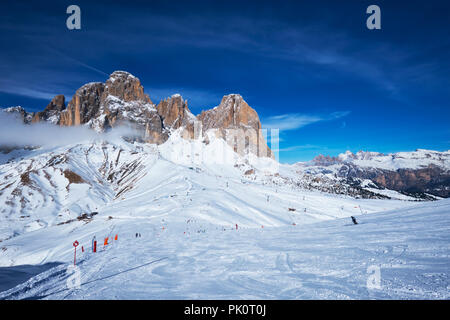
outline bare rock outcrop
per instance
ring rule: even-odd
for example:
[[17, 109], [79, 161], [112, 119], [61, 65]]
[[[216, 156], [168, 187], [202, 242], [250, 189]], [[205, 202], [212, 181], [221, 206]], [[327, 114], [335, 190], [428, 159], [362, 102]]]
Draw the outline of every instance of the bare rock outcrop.
[[50, 122], [57, 125], [60, 121], [61, 113], [65, 108], [65, 95], [56, 95], [51, 101], [43, 111], [35, 113], [32, 118], [32, 123], [40, 122], [41, 121], [45, 121]]
[[75, 126], [84, 124], [99, 116], [101, 97], [104, 90], [104, 84], [97, 82], [95, 83], [89, 83], [84, 85], [76, 91], [74, 96], [68, 104], [67, 109], [60, 113], [61, 115], [59, 124], [62, 126]]
[[262, 134], [260, 121], [257, 112], [248, 105], [241, 95], [237, 94], [231, 94], [223, 97], [219, 106], [201, 113], [198, 118], [202, 123], [203, 132], [213, 129], [218, 129], [217, 134], [222, 137], [240, 154], [251, 152], [261, 157], [274, 157], [272, 152], [268, 147]]
[[104, 102], [108, 96], [113, 96], [125, 102], [138, 101], [145, 103], [153, 104], [148, 95], [144, 93], [144, 89], [140, 82], [138, 78], [127, 72], [123, 71], [116, 71], [111, 74], [109, 78], [105, 84], [105, 88], [102, 99]]
[[187, 101], [182, 98], [179, 94], [175, 94], [168, 98], [163, 100], [158, 104], [157, 109], [158, 114], [162, 117], [164, 127], [170, 130], [171, 129], [175, 130], [180, 128], [184, 129], [182, 134], [184, 138], [193, 139], [194, 137], [194, 127], [197, 120], [196, 118], [190, 111], [187, 104]]
[[103, 132], [111, 128], [123, 125], [133, 128], [136, 132], [133, 139], [154, 143], [162, 143], [167, 140], [168, 136], [164, 129], [161, 118], [158, 114], [154, 105], [144, 90], [138, 78], [124, 71], [116, 71], [110, 75], [109, 79], [104, 83], [89, 83], [78, 89], [66, 109], [61, 114], [61, 119], [59, 123], [62, 126], [66, 126], [87, 125], [99, 132]]

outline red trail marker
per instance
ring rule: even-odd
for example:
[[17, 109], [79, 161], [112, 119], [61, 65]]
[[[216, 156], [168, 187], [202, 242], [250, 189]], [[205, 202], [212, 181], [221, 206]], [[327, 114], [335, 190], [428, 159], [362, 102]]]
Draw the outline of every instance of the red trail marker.
[[78, 240], [77, 242], [76, 240], [73, 244], [74, 248], [74, 265], [76, 265], [76, 248], [79, 244]]
[[92, 251], [94, 254], [97, 250], [97, 243], [95, 235], [92, 240]]

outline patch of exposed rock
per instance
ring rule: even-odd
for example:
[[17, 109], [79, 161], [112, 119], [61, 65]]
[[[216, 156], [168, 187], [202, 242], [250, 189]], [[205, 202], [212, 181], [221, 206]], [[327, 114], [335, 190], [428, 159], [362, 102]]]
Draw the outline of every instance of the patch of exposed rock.
[[61, 113], [65, 108], [65, 96], [63, 95], [56, 95], [51, 101], [44, 110], [45, 111], [38, 112], [33, 115], [31, 122], [33, 123], [41, 121], [47, 121], [52, 123], [57, 124], [60, 122]]
[[241, 96], [237, 94], [231, 94], [223, 97], [219, 106], [201, 113], [198, 118], [202, 123], [202, 127], [204, 132], [211, 129], [218, 129], [217, 134], [223, 138], [234, 147], [235, 151], [241, 154], [245, 152], [251, 152], [260, 156], [273, 158], [273, 154], [267, 145], [262, 134], [261, 125], [257, 112], [249, 106]]

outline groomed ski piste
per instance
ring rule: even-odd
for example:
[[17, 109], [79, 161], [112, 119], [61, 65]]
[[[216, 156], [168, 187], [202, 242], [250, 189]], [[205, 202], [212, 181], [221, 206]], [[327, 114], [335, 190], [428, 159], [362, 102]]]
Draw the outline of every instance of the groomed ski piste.
[[[254, 159], [250, 164], [236, 155], [234, 165], [210, 163], [205, 159], [196, 163], [180, 150], [186, 141], [172, 137], [160, 147], [123, 142], [87, 142], [63, 148], [41, 148], [21, 155], [21, 160], [2, 162], [1, 174], [6, 175], [23, 167], [35, 166], [30, 176], [32, 190], [22, 190], [37, 195], [29, 198], [30, 214], [40, 221], [19, 223], [10, 216], [2, 216], [2, 235], [14, 234], [0, 242], [0, 283], [4, 281], [0, 299], [301, 299], [449, 299], [450, 241], [450, 199], [426, 202], [362, 199], [304, 190], [279, 178], [293, 176], [290, 166], [279, 165], [279, 175], [266, 172], [273, 162]], [[67, 183], [60, 171], [68, 168], [79, 175], [84, 183]], [[205, 154], [216, 156], [217, 145], [225, 142], [212, 139]], [[63, 153], [66, 160], [46, 168], [45, 163]], [[82, 212], [99, 212], [91, 217], [79, 220], [71, 215]], [[40, 195], [52, 197], [53, 201], [33, 202]], [[94, 235], [98, 241], [96, 254], [91, 251]], [[74, 269], [74, 241], [78, 241], [76, 264]], [[22, 271], [28, 267], [32, 269], [27, 277]], [[358, 224], [354, 225], [349, 216], [355, 216]], [[244, 175], [251, 168], [255, 169], [254, 174]]]

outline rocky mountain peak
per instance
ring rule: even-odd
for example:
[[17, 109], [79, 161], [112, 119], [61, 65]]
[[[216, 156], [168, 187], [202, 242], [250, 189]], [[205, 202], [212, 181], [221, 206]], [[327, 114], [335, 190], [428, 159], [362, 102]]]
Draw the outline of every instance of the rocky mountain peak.
[[[172, 131], [181, 128], [183, 137], [187, 139], [198, 138], [194, 136], [194, 127], [197, 125], [202, 128], [198, 133], [205, 133], [210, 129], [217, 129], [217, 134], [234, 146], [234, 142], [229, 142], [226, 133], [228, 129], [235, 129], [232, 134], [236, 135], [237, 143], [245, 146], [245, 154], [249, 152], [266, 157], [273, 157], [272, 151], [268, 148], [261, 131], [261, 125], [258, 115], [239, 94], [233, 94], [225, 95], [218, 106], [202, 113], [196, 117], [190, 111], [187, 102], [179, 93], [163, 100], [155, 107], [148, 95], [144, 93], [144, 89], [139, 79], [130, 73], [123, 71], [114, 71], [104, 83], [98, 82], [88, 83], [79, 88], [65, 107], [65, 97], [61, 95], [54, 97], [44, 111], [33, 114], [26, 113], [24, 109], [15, 111], [25, 123], [43, 121], [51, 122], [63, 126], [72, 126], [85, 125], [99, 132], [124, 124], [133, 127], [137, 133], [132, 139], [159, 144], [166, 142]], [[240, 148], [239, 153], [244, 153]]]
[[199, 119], [203, 122], [203, 128], [205, 131], [211, 128], [228, 129], [232, 128], [245, 127], [252, 128], [256, 130], [261, 129], [261, 124], [258, 115], [255, 110], [250, 107], [240, 94], [230, 94], [224, 96], [221, 101], [220, 105], [212, 109], [203, 112], [199, 115]]
[[116, 71], [111, 74], [109, 78], [105, 83], [105, 90], [103, 94], [103, 99], [105, 99], [110, 95], [111, 95], [120, 99], [127, 102], [130, 101], [142, 101], [148, 103], [152, 103], [148, 95], [144, 94], [144, 89], [140, 82], [138, 78], [127, 72], [123, 71]]
[[[237, 145], [244, 145], [246, 150], [261, 156], [273, 158], [273, 154], [267, 145], [261, 131], [261, 124], [257, 112], [248, 105], [241, 95], [237, 94], [230, 94], [223, 97], [219, 106], [201, 113], [197, 118], [201, 121], [204, 132], [210, 129], [218, 129], [218, 134], [222, 136], [225, 140], [235, 140]], [[226, 137], [231, 131], [236, 137]], [[237, 150], [235, 144], [233, 149]], [[242, 129], [242, 132], [237, 131]], [[235, 129], [230, 131], [229, 129]]]
[[187, 104], [187, 100], [183, 100], [182, 95], [176, 94], [170, 97], [163, 100], [156, 107], [158, 112], [163, 119], [164, 126], [170, 128], [174, 129], [178, 129], [179, 127], [188, 125], [192, 123], [196, 118], [190, 111]]
[[47, 106], [44, 111], [61, 111], [65, 109], [65, 96], [63, 95], [56, 95]]
[[38, 112], [33, 115], [32, 120], [33, 123], [41, 121], [47, 121], [56, 124], [58, 124], [60, 120], [60, 116], [62, 111], [66, 108], [65, 101], [65, 96], [63, 95], [56, 95], [47, 106], [44, 110], [45, 111]]

